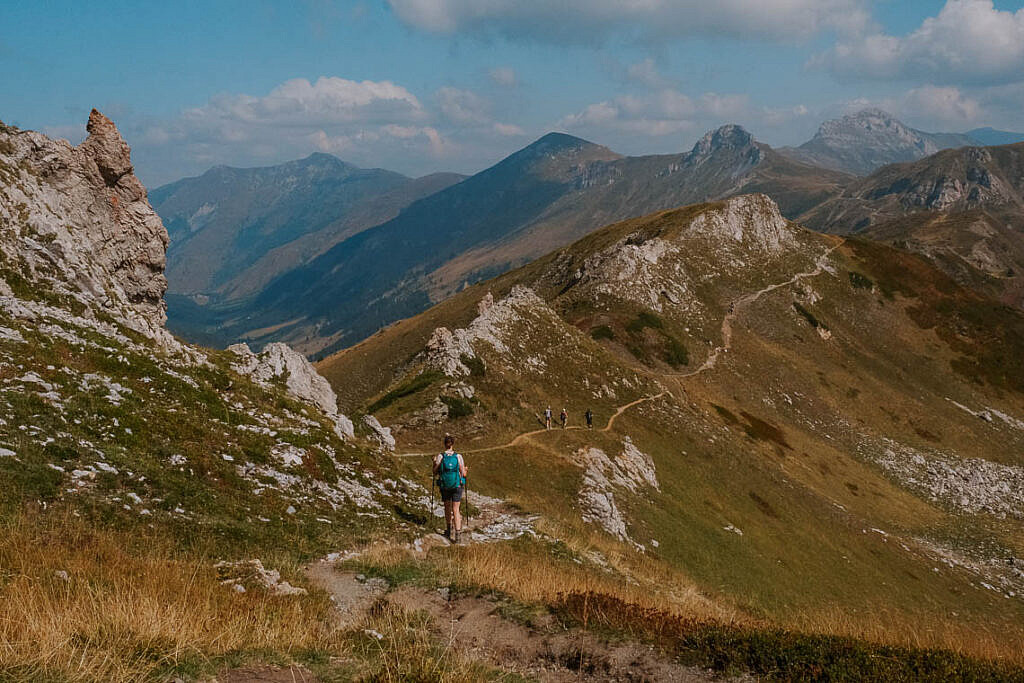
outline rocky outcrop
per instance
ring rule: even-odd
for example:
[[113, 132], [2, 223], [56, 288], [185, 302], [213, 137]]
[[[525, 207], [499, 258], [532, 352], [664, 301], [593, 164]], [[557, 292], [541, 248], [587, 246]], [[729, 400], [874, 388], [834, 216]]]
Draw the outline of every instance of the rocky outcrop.
[[490, 292], [478, 303], [479, 315], [465, 328], [452, 331], [445, 327], [436, 328], [426, 346], [423, 359], [427, 365], [451, 377], [469, 376], [471, 372], [465, 361], [477, 357], [474, 345], [481, 342], [486, 343], [502, 354], [507, 350], [505, 332], [509, 325], [520, 319], [523, 309], [547, 308], [547, 304], [530, 289], [520, 285], [515, 285], [508, 296], [496, 302]]
[[689, 234], [700, 235], [707, 237], [727, 239], [768, 252], [779, 252], [783, 247], [795, 243], [795, 232], [790, 228], [787, 220], [782, 216], [776, 203], [766, 195], [760, 194], [743, 195], [726, 200], [722, 208], [709, 209], [696, 217], [691, 223], [688, 230]]
[[164, 271], [168, 233], [148, 202], [145, 188], [133, 172], [129, 148], [112, 121], [94, 109], [89, 116], [87, 139], [77, 147], [32, 131], [24, 131], [0, 125], [0, 247], [4, 261], [0, 294], [11, 296], [20, 282], [29, 282], [31, 294], [22, 291], [20, 295], [75, 300], [97, 313], [102, 312], [151, 337], [171, 342], [170, 336], [162, 329], [166, 318], [163, 296], [167, 286]]
[[237, 373], [249, 376], [260, 385], [268, 386], [274, 382], [283, 380], [289, 393], [299, 399], [314, 405], [335, 422], [335, 432], [342, 438], [352, 438], [354, 434], [353, 424], [349, 418], [338, 412], [336, 395], [327, 380], [319, 374], [306, 358], [283, 343], [268, 344], [258, 355], [243, 343], [230, 346], [228, 350], [236, 355], [237, 360], [232, 366]]
[[579, 450], [575, 455], [576, 462], [584, 468], [583, 483], [579, 493], [579, 500], [583, 520], [597, 525], [619, 540], [631, 542], [627, 528], [627, 522], [616, 500], [615, 491], [635, 494], [645, 488], [660, 490], [654, 464], [650, 457], [638, 450], [629, 437], [625, 437], [621, 454], [613, 459], [600, 449], [593, 447]]
[[369, 415], [364, 415], [362, 422], [369, 429], [371, 438], [375, 440], [379, 445], [380, 450], [390, 452], [395, 451], [396, 442], [391, 432], [390, 428], [382, 426], [375, 416]]

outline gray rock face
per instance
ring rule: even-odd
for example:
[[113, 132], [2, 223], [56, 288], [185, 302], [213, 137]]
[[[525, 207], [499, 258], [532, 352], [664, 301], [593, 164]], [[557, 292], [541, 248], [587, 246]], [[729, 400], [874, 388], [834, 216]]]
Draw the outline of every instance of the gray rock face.
[[88, 137], [79, 147], [32, 132], [0, 126], [0, 246], [8, 269], [0, 293], [9, 292], [12, 278], [28, 281], [35, 292], [65, 299], [72, 298], [94, 310], [105, 312], [145, 335], [170, 341], [163, 327], [166, 318], [163, 297], [167, 284], [164, 273], [167, 232], [148, 202], [145, 188], [133, 172], [129, 148], [110, 119], [93, 109], [88, 122]]
[[288, 392], [301, 400], [311, 403], [335, 421], [335, 431], [341, 438], [352, 438], [354, 434], [353, 424], [349, 418], [338, 412], [336, 395], [327, 380], [316, 371], [306, 358], [283, 343], [271, 343], [258, 354], [252, 352], [246, 344], [234, 344], [227, 349], [238, 357], [238, 361], [233, 365], [233, 369], [241, 374], [251, 376], [257, 383], [268, 385], [275, 380], [284, 379]]

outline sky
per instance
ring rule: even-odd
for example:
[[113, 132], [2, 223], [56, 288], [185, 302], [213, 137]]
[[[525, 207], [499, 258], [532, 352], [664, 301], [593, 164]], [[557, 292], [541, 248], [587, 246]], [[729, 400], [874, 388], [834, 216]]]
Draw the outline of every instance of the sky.
[[911, 126], [930, 131], [959, 132], [983, 126], [1024, 132], [1024, 0], [543, 0], [306, 0], [290, 2], [197, 0], [184, 2], [0, 0], [0, 121], [80, 142], [92, 106], [113, 118], [132, 147], [137, 174], [151, 187], [200, 173], [215, 165], [264, 166], [324, 151], [363, 167], [381, 167], [416, 176], [438, 171], [478, 172], [551, 130], [577, 135], [625, 154], [670, 153], [689, 149], [706, 131], [727, 123], [740, 123], [762, 141], [779, 147], [808, 140], [822, 121], [869, 107], [884, 108]]

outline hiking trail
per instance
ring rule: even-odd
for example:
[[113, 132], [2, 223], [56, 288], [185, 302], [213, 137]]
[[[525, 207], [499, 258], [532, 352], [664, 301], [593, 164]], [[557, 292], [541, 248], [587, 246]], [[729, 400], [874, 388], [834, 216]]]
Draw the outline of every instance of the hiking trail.
[[[744, 295], [732, 302], [731, 308], [723, 318], [721, 325], [721, 345], [716, 346], [700, 366], [692, 371], [680, 373], [657, 373], [658, 376], [682, 379], [697, 376], [715, 368], [722, 353], [727, 353], [731, 348], [733, 324], [741, 309], [755, 302], [761, 297], [782, 288], [787, 287], [801, 280], [818, 276], [824, 271], [828, 258], [845, 243], [845, 238], [839, 238], [838, 242], [828, 249], [815, 260], [815, 267], [811, 270], [798, 273], [785, 281], [767, 286], [755, 292]], [[463, 454], [479, 454], [502, 450], [512, 447], [531, 437], [551, 431], [582, 430], [586, 428], [579, 426], [569, 426], [564, 428], [543, 428], [520, 433], [507, 443], [475, 449], [463, 450]], [[627, 410], [637, 405], [659, 399], [672, 393], [667, 389], [659, 393], [637, 399], [618, 407], [608, 420], [605, 426], [596, 431], [607, 432], [613, 427], [615, 420]], [[397, 457], [424, 457], [436, 455], [431, 452], [407, 452], [393, 454]]]

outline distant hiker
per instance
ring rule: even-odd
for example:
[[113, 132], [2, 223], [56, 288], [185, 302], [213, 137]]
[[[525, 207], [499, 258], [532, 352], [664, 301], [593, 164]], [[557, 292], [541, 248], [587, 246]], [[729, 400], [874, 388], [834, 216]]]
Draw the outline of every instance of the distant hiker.
[[552, 411], [549, 405], [544, 412], [545, 424], [545, 429], [551, 429]]
[[565, 429], [567, 421], [568, 415], [566, 409], [564, 406], [560, 414], [560, 420], [562, 429]]
[[462, 522], [460, 511], [460, 504], [465, 486], [467, 471], [462, 455], [454, 452], [454, 438], [450, 435], [446, 435], [444, 439], [445, 451], [435, 456], [433, 464], [433, 473], [436, 477], [442, 500], [444, 503], [446, 526], [445, 536], [455, 543], [459, 543], [461, 534]]
[[592, 429], [593, 425], [593, 415], [592, 410], [588, 408], [585, 413], [585, 417], [586, 423], [588, 429]]

